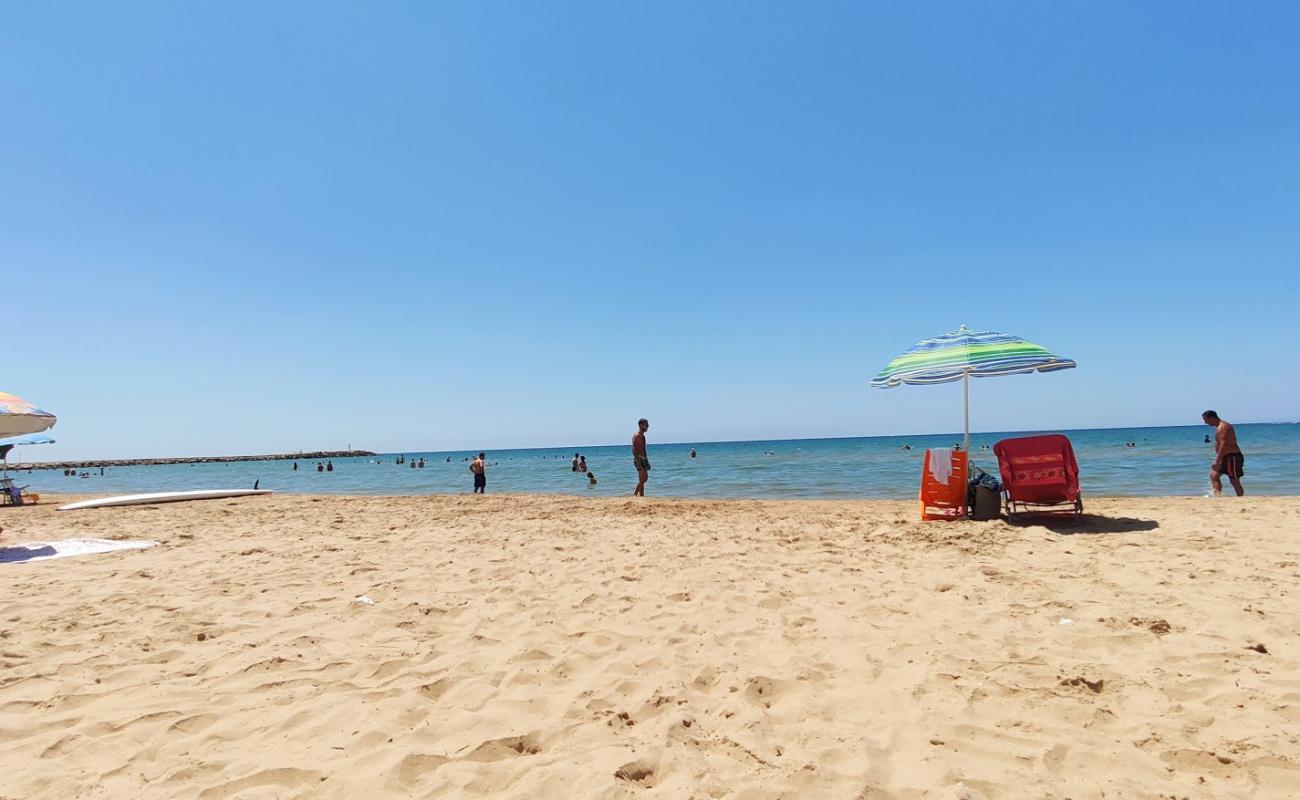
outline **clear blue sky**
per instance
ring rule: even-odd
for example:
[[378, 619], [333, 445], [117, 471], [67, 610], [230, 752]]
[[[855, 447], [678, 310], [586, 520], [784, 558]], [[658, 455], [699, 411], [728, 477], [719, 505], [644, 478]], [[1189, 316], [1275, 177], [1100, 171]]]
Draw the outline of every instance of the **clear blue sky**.
[[87, 4], [6, 3], [0, 34], [0, 238], [6, 353], [0, 386], [61, 415], [43, 458], [262, 452], [341, 447], [400, 450], [624, 442], [640, 415], [652, 418], [652, 442], [959, 431], [960, 385], [868, 390], [877, 369], [916, 340], [964, 325], [1019, 334], [1078, 360], [1077, 371], [975, 382], [972, 427], [983, 430], [1193, 423], [1208, 405], [1235, 422], [1300, 418], [1293, 325], [1300, 293], [1300, 5], [1286, 2], [1000, 3], [160, 3]]

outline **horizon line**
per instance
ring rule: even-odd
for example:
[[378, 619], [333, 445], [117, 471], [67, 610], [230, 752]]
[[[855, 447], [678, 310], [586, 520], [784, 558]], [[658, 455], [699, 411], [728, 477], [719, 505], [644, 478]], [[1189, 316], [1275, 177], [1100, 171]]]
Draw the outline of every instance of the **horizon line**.
[[[317, 448], [293, 450], [279, 453], [248, 454], [208, 453], [197, 455], [167, 456], [99, 457], [67, 457], [47, 462], [17, 462], [10, 467], [77, 461], [175, 459], [232, 458], [272, 458], [324, 452], [344, 452], [373, 453], [377, 456], [386, 455], [402, 455], [410, 453], [453, 453], [486, 451], [491, 449], [512, 451], [596, 448], [624, 446], [624, 442], [565, 444], [536, 446], [487, 448], [479, 447], [422, 450], [414, 449], [383, 451], [362, 448], [342, 449]], [[649, 447], [763, 443], [852, 440], [857, 439], [893, 439], [915, 437], [963, 436], [961, 431], [945, 432], [782, 438], [766, 438], [723, 440], [686, 440], [649, 443]], [[1089, 428], [1039, 428], [993, 431], [972, 431], [970, 436], [1056, 432], [1061, 433], [1134, 429], [1199, 428], [1205, 426], [1197, 424], [1178, 425], [1124, 425]], [[1300, 420], [1256, 421], [1233, 423], [1237, 425], [1277, 425], [1300, 424]]]

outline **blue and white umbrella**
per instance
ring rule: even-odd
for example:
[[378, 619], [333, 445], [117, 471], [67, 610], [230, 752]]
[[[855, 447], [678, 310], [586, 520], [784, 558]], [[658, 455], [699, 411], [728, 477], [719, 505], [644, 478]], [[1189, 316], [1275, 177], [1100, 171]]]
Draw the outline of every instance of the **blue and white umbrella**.
[[23, 445], [46, 444], [51, 444], [56, 441], [47, 435], [39, 434], [28, 434], [30, 435], [0, 438], [0, 459], [3, 460], [5, 473], [7, 473], [7, 456], [14, 446]]
[[1058, 355], [1041, 346], [1011, 335], [989, 331], [971, 331], [963, 325], [958, 330], [934, 338], [922, 340], [887, 364], [870, 384], [873, 388], [892, 388], [905, 384], [934, 384], [963, 380], [965, 419], [964, 448], [969, 452], [969, 378], [974, 377], [993, 377], [1034, 372], [1048, 372], [1076, 367], [1076, 362]]

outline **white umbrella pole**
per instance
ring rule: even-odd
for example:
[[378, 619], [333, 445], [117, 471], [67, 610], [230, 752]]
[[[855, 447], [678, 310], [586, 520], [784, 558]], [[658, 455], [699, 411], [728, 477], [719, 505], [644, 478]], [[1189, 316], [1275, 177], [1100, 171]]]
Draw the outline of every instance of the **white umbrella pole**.
[[969, 420], [969, 369], [963, 371], [964, 422], [964, 441], [963, 448], [965, 452], [969, 453], [970, 447]]

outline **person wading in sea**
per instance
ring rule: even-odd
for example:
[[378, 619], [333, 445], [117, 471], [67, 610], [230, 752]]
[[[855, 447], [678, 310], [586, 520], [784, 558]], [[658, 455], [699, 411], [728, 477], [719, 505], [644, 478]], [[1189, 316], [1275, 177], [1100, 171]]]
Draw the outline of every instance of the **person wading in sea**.
[[651, 467], [646, 451], [646, 443], [645, 434], [649, 427], [648, 419], [643, 418], [638, 421], [638, 430], [634, 435], [632, 441], [632, 454], [638, 477], [638, 482], [633, 492], [633, 496], [644, 496], [644, 489]]
[[1238, 498], [1245, 495], [1240, 479], [1244, 472], [1244, 456], [1238, 444], [1234, 427], [1229, 423], [1221, 419], [1214, 410], [1206, 410], [1202, 416], [1203, 421], [1216, 429], [1214, 437], [1215, 451], [1215, 459], [1211, 467], [1210, 477], [1214, 495], [1221, 496], [1222, 492], [1221, 476], [1227, 475]]
[[473, 492], [485, 494], [486, 480], [486, 476], [485, 453], [480, 452], [475, 460], [470, 464], [469, 469], [473, 474]]

